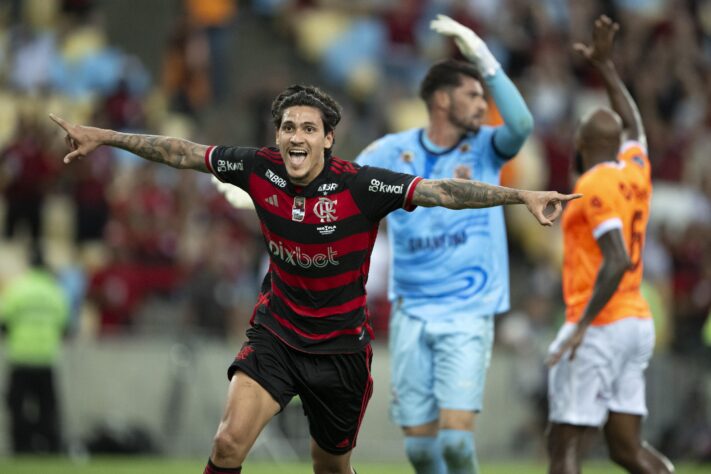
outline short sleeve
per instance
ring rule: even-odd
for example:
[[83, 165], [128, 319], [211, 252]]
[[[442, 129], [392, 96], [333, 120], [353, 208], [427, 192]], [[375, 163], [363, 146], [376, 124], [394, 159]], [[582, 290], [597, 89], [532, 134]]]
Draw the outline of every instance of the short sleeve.
[[640, 159], [646, 160], [648, 154], [646, 149], [639, 141], [629, 140], [624, 142], [620, 148], [619, 155], [619, 160], [628, 162], [632, 160], [636, 157]]
[[576, 192], [584, 195], [581, 202], [586, 219], [592, 229], [593, 237], [597, 239], [607, 232], [615, 228], [622, 228], [620, 194], [616, 187], [618, 180], [614, 179], [609, 173], [599, 173], [595, 176], [588, 176], [583, 179], [576, 188]]
[[618, 160], [625, 163], [629, 166], [642, 170], [643, 173], [648, 179], [651, 175], [651, 166], [646, 148], [638, 141], [629, 140], [623, 143], [618, 154]]
[[380, 220], [391, 212], [400, 209], [411, 211], [417, 207], [411, 203], [416, 185], [423, 178], [408, 174], [394, 172], [383, 168], [368, 166], [360, 167], [351, 190], [354, 199], [359, 207], [370, 220]]
[[249, 180], [249, 176], [254, 166], [257, 159], [257, 153], [262, 150], [256, 148], [238, 147], [211, 146], [207, 150], [205, 156], [205, 162], [208, 170], [222, 182], [233, 184], [247, 191], [247, 184]]

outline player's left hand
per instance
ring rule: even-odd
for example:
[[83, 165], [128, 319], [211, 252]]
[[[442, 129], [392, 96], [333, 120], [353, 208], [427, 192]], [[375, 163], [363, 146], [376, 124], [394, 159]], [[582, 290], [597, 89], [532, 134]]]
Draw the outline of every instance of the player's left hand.
[[574, 43], [573, 49], [593, 64], [597, 65], [601, 65], [611, 60], [614, 38], [619, 28], [619, 24], [615, 22], [605, 15], [602, 15], [594, 21], [592, 45], [588, 45], [583, 43]]
[[496, 70], [500, 68], [500, 65], [488, 48], [483, 40], [473, 31], [460, 23], [445, 15], [439, 14], [436, 19], [430, 21], [430, 28], [436, 32], [443, 35], [452, 37], [463, 55], [472, 62], [476, 64], [480, 72], [485, 76], [491, 76], [495, 74]]
[[558, 363], [566, 352], [570, 351], [569, 360], [574, 360], [577, 349], [582, 342], [588, 325], [582, 325], [578, 324], [574, 332], [558, 349], [558, 350], [550, 354], [546, 360], [546, 364], [549, 368]]
[[529, 210], [536, 218], [541, 225], [548, 226], [552, 225], [555, 220], [559, 217], [562, 211], [562, 203], [582, 197], [582, 194], [563, 194], [553, 191], [526, 191], [523, 195], [524, 202]]

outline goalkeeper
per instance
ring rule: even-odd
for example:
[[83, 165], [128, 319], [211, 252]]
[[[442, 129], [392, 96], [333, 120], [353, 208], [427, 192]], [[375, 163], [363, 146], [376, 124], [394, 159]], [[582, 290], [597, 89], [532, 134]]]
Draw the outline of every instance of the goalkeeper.
[[[507, 239], [502, 208], [476, 209], [455, 212], [446, 208], [419, 208], [411, 213], [399, 210], [387, 216], [392, 258], [389, 291], [392, 307], [389, 342], [392, 370], [392, 391], [391, 418], [404, 430], [406, 455], [417, 473], [478, 473], [473, 431], [476, 415], [481, 409], [485, 380], [492, 348], [495, 316], [509, 310], [509, 287]], [[533, 127], [533, 119], [522, 97], [485, 44], [474, 32], [446, 16], [440, 15], [431, 24], [431, 28], [442, 35], [452, 37], [469, 62], [446, 60], [433, 65], [421, 83], [420, 96], [427, 106], [429, 121], [427, 127], [385, 136], [372, 144], [357, 159], [358, 163], [421, 176], [428, 179], [460, 178], [498, 184], [501, 167], [517, 154]], [[504, 121], [502, 127], [483, 126], [487, 108], [486, 93], [491, 95]]]

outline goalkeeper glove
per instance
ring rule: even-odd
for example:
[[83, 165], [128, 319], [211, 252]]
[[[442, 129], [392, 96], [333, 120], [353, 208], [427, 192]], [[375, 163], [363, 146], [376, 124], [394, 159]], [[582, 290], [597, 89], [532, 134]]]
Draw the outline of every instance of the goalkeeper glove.
[[461, 53], [470, 61], [475, 64], [482, 75], [486, 78], [494, 75], [501, 66], [480, 37], [473, 31], [449, 17], [445, 15], [439, 14], [436, 19], [430, 22], [430, 28], [436, 32], [443, 35], [452, 37], [457, 45]]

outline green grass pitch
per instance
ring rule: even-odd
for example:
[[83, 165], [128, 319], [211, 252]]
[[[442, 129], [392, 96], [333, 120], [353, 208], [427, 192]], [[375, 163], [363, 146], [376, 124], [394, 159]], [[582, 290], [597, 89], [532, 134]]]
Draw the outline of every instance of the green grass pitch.
[[[183, 460], [152, 458], [97, 458], [90, 461], [73, 462], [65, 458], [31, 458], [0, 459], [0, 473], [7, 474], [201, 474], [204, 468], [204, 460]], [[244, 474], [304, 474], [313, 472], [308, 463], [289, 463], [285, 464], [264, 462], [247, 462], [244, 466]], [[480, 470], [484, 474], [545, 474], [547, 468], [543, 463], [529, 462], [514, 462], [510, 463], [483, 463]], [[405, 464], [396, 464], [356, 463], [354, 466], [360, 474], [410, 474], [414, 472]], [[595, 461], [584, 464], [583, 469], [584, 474], [621, 474], [625, 472], [608, 463]], [[693, 465], [688, 463], [677, 466], [676, 474], [711, 474], [711, 464], [701, 465]]]

